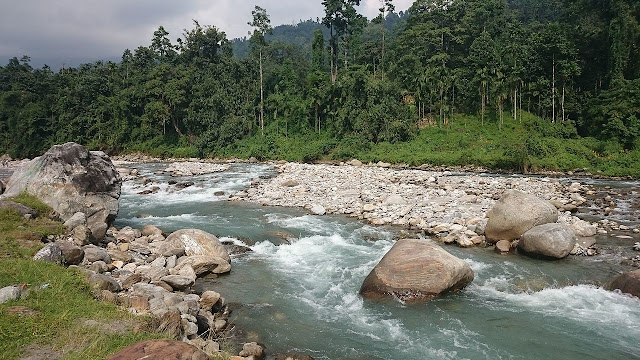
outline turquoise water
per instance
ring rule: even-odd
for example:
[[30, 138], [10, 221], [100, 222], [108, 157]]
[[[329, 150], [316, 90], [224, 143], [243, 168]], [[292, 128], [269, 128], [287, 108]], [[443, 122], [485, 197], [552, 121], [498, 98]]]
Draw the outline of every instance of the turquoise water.
[[[171, 191], [167, 177], [152, 175], [161, 165], [137, 165], [143, 172], [160, 183], [161, 189], [157, 194], [143, 196], [135, 194], [143, 189], [132, 183], [125, 183], [117, 226], [155, 224], [167, 232], [186, 227], [199, 228], [236, 242], [244, 242], [254, 250], [251, 254], [234, 257], [232, 273], [210, 282], [208, 286], [222, 294], [228, 302], [237, 303], [232, 319], [239, 327], [248, 331], [250, 339], [266, 343], [269, 354], [297, 351], [322, 359], [640, 359], [640, 299], [603, 290], [600, 286], [625, 269], [614, 259], [603, 257], [571, 257], [555, 263], [515, 255], [503, 256], [486, 249], [444, 248], [470, 263], [476, 276], [472, 284], [460, 293], [449, 295], [423, 305], [407, 305], [397, 302], [376, 303], [364, 300], [357, 295], [363, 279], [392, 245], [395, 232], [394, 228], [379, 228], [339, 216], [312, 216], [299, 209], [272, 208], [225, 201], [229, 193], [245, 188], [252, 178], [273, 174], [267, 165], [234, 165], [229, 172], [193, 178], [194, 186], [181, 191]], [[276, 235], [276, 231], [286, 231], [297, 238], [289, 244]], [[138, 218], [141, 214], [152, 215], [146, 218]]]

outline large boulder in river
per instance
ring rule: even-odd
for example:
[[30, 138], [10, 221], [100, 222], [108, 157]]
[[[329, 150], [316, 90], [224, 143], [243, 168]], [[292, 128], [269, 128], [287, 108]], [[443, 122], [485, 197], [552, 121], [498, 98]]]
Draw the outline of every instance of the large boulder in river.
[[576, 242], [576, 236], [573, 230], [569, 227], [565, 225], [554, 223], [547, 224], [536, 226], [524, 233], [518, 243], [518, 249], [527, 254], [537, 256], [548, 258], [560, 259], [568, 256], [575, 246]]
[[195, 256], [202, 256], [214, 259], [218, 259], [217, 263], [224, 263], [229, 264], [229, 270], [231, 261], [230, 257], [222, 243], [213, 235], [201, 230], [195, 229], [183, 229], [170, 234], [166, 239], [165, 243], [173, 244], [177, 247], [182, 246], [186, 255], [190, 257]]
[[100, 240], [104, 238], [108, 227], [116, 218], [118, 211], [118, 201], [121, 191], [121, 180], [116, 170], [108, 156], [101, 152], [89, 151], [84, 147], [75, 143], [54, 146], [43, 155], [30, 161], [15, 171], [7, 183], [7, 188], [3, 197], [13, 197], [25, 191], [37, 197], [52, 208], [62, 220], [66, 221], [78, 212], [85, 213], [87, 220], [87, 225], [96, 239]]
[[640, 269], [633, 271], [622, 274], [617, 277], [608, 285], [608, 289], [612, 291], [614, 290], [618, 290], [624, 293], [632, 295], [640, 298]]
[[466, 262], [450, 254], [436, 244], [428, 240], [410, 239], [404, 239], [397, 242], [374, 268], [364, 281], [360, 290], [360, 294], [367, 298], [377, 299], [391, 297], [395, 297], [403, 301], [412, 302], [428, 301], [444, 293], [458, 291], [470, 283], [474, 277], [473, 271]]
[[535, 226], [544, 224], [557, 222], [558, 218], [558, 212], [555, 206], [548, 201], [540, 199], [532, 195], [516, 190], [511, 190], [506, 192], [487, 214], [488, 220], [485, 231], [485, 235], [488, 241], [494, 243], [501, 240], [507, 240], [509, 241], [517, 239], [523, 234]]

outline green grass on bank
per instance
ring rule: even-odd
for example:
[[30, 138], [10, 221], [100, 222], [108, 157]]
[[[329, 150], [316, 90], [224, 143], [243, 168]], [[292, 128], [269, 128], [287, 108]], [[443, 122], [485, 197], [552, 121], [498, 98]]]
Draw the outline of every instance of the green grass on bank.
[[[30, 260], [37, 250], [42, 247], [41, 238], [51, 234], [60, 234], [63, 230], [61, 224], [46, 217], [50, 209], [33, 197], [23, 194], [13, 200], [38, 209], [42, 215], [38, 219], [27, 220], [13, 210], [0, 210], [0, 288], [11, 285], [26, 284], [30, 294], [24, 298], [0, 305], [0, 359], [18, 359], [27, 348], [42, 351], [55, 351], [65, 359], [102, 359], [124, 347], [142, 340], [161, 337], [161, 335], [145, 331], [146, 319], [133, 316], [111, 304], [95, 300], [83, 274], [57, 265]], [[11, 315], [6, 311], [15, 306], [23, 306], [38, 312], [37, 315]], [[133, 332], [135, 326], [142, 327], [142, 331]]]
[[522, 119], [514, 120], [505, 112], [503, 129], [499, 131], [495, 117], [485, 117], [484, 124], [478, 116], [459, 115], [450, 120], [447, 125], [432, 126], [421, 130], [415, 129], [411, 140], [397, 143], [373, 143], [361, 138], [356, 133], [339, 139], [327, 133], [289, 136], [277, 135], [275, 127], [268, 127], [265, 131], [265, 136], [255, 135], [238, 141], [233, 145], [206, 153], [188, 145], [184, 138], [173, 145], [163, 143], [162, 138], [132, 147], [128, 151], [138, 151], [160, 157], [207, 157], [244, 158], [255, 157], [261, 160], [282, 160], [308, 162], [323, 160], [345, 160], [356, 158], [366, 162], [376, 162], [405, 163], [410, 165], [479, 166], [494, 170], [503, 170], [521, 172], [563, 171], [585, 169], [593, 174], [611, 176], [629, 176], [640, 179], [640, 149], [626, 150], [615, 140], [604, 141], [593, 138], [583, 138], [578, 136], [572, 122], [552, 124], [548, 121], [523, 112]]

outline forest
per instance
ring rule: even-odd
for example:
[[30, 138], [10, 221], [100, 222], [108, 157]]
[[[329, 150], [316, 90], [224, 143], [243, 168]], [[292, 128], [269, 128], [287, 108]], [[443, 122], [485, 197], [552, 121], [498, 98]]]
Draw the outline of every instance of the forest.
[[150, 43], [124, 52], [119, 63], [101, 61], [55, 71], [48, 67], [33, 69], [28, 56], [19, 55], [0, 68], [0, 152], [16, 157], [35, 157], [54, 144], [74, 141], [111, 154], [138, 152], [170, 157], [250, 157], [298, 161], [339, 160], [356, 157], [364, 161], [444, 165], [470, 165], [517, 171], [568, 170], [582, 169], [607, 175], [640, 177], [640, 1], [629, 0], [418, 0], [405, 12], [397, 12], [392, 0], [381, 0], [379, 16], [369, 20], [357, 12], [360, 0], [323, 0], [324, 14], [299, 24], [272, 27], [268, 11], [258, 6], [245, 18], [254, 31], [249, 38], [229, 39], [223, 29], [195, 21], [174, 43], [162, 25], [150, 36]]

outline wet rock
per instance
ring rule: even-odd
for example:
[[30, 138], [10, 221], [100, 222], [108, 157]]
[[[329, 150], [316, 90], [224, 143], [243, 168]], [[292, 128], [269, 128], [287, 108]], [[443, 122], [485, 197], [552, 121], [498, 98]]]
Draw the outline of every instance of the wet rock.
[[553, 223], [536, 226], [525, 233], [520, 240], [518, 244], [518, 248], [527, 254], [549, 258], [560, 259], [568, 256], [573, 249], [576, 243], [576, 236], [572, 229], [564, 225]]
[[231, 265], [227, 262], [222, 259], [217, 257], [205, 256], [186, 256], [180, 258], [176, 267], [176, 271], [180, 271], [184, 266], [190, 266], [195, 272], [197, 276], [199, 276], [208, 273], [219, 274], [228, 273], [231, 269]]
[[192, 360], [208, 360], [209, 358], [206, 354], [192, 345], [183, 342], [172, 340], [148, 340], [130, 346], [120, 351], [114, 355], [108, 358], [108, 360], [129, 360], [152, 359]]
[[396, 242], [393, 246], [366, 278], [360, 290], [360, 294], [367, 298], [375, 299], [395, 296], [403, 301], [414, 302], [428, 301], [445, 293], [462, 289], [472, 281], [474, 277], [473, 271], [467, 263], [450, 254], [431, 241], [423, 240], [404, 239]]
[[227, 241], [223, 242], [222, 243], [225, 248], [225, 249], [229, 255], [239, 255], [247, 253], [252, 251], [252, 249], [246, 246], [236, 244], [231, 242], [225, 242]]
[[216, 237], [204, 231], [195, 229], [183, 229], [173, 233], [167, 237], [166, 242], [173, 243], [180, 245], [184, 248], [187, 256], [208, 256], [220, 258], [229, 263], [231, 262], [230, 258], [224, 247]]
[[33, 258], [33, 260], [47, 262], [57, 264], [62, 264], [64, 260], [62, 252], [59, 246], [55, 243], [49, 243], [43, 248], [38, 251]]
[[193, 186], [196, 184], [193, 182], [186, 182], [182, 183], [179, 183], [175, 185], [176, 188], [180, 190], [185, 189], [189, 187]]
[[110, 160], [103, 152], [90, 152], [82, 146], [74, 143], [69, 143], [62, 145], [56, 145], [43, 155], [30, 161], [15, 171], [8, 182], [6, 193], [2, 196], [13, 197], [25, 191], [35, 196], [48, 205], [58, 214], [63, 221], [67, 221], [78, 212], [84, 213], [87, 217], [87, 225], [97, 240], [102, 240], [110, 223], [114, 220], [118, 212], [118, 201], [121, 189], [121, 179]]
[[550, 223], [555, 223], [558, 219], [558, 213], [556, 208], [549, 202], [517, 190], [511, 190], [506, 192], [487, 214], [488, 222], [485, 230], [485, 234], [488, 240], [495, 242], [502, 240], [514, 240], [519, 238], [523, 234], [535, 226]]
[[624, 293], [632, 295], [640, 298], [640, 270], [633, 271], [622, 274], [617, 277], [606, 287], [610, 290], [618, 290]]
[[275, 360], [313, 360], [315, 359], [311, 356], [303, 354], [292, 353], [288, 353], [286, 354], [282, 354], [276, 355]]
[[19, 287], [15, 286], [6, 286], [8, 287], [1, 288], [0, 291], [0, 304], [13, 300], [15, 300], [19, 299], [21, 295], [21, 291]]
[[242, 350], [239, 354], [240, 356], [245, 357], [253, 357], [253, 359], [260, 360], [264, 358], [264, 347], [255, 342], [250, 342], [252, 343], [245, 343]]
[[511, 251], [511, 242], [506, 240], [501, 240], [496, 243], [495, 248], [496, 252], [503, 253], [507, 253]]

